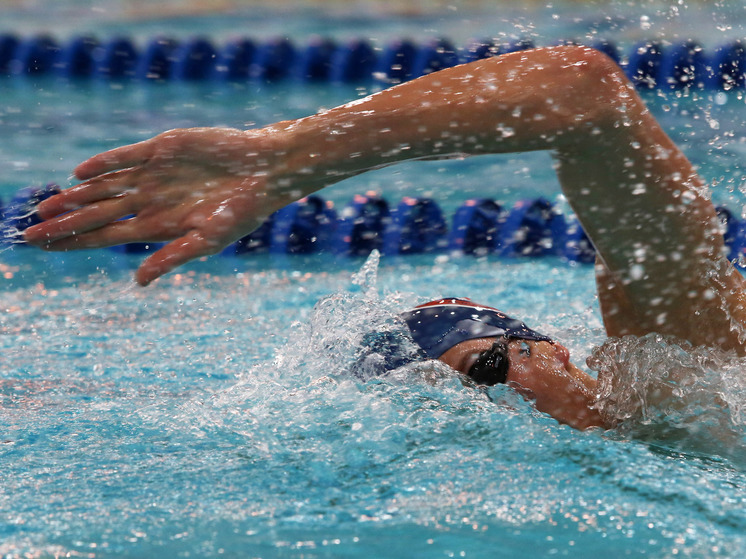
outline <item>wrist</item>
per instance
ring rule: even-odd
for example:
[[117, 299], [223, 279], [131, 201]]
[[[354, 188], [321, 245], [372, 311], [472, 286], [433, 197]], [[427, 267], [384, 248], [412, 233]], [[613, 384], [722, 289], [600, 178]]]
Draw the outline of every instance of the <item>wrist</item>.
[[325, 187], [360, 173], [370, 168], [371, 152], [363, 154], [356, 145], [360, 139], [339, 131], [339, 125], [321, 113], [305, 118], [281, 123], [282, 128], [277, 128], [275, 136], [277, 153], [281, 155], [281, 172], [292, 189], [301, 196], [306, 196]]

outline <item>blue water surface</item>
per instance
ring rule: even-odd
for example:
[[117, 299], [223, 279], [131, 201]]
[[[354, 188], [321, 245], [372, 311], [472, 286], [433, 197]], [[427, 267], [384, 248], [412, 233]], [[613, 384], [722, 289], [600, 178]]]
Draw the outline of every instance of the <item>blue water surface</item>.
[[407, 368], [367, 384], [349, 376], [350, 349], [369, 327], [434, 292], [431, 275], [438, 276], [438, 293], [458, 289], [490, 301], [501, 300], [566, 343], [580, 359], [603, 339], [589, 269], [547, 260], [531, 264], [416, 258], [383, 265], [375, 288], [350, 283], [350, 266], [303, 262], [284, 269], [256, 260], [237, 273], [197, 270], [168, 278], [145, 291], [109, 274], [54, 287], [39, 283], [3, 292], [2, 361], [2, 550], [9, 555], [79, 552], [95, 556], [202, 556], [309, 557], [518, 556], [530, 549], [535, 556], [570, 555], [737, 557], [744, 549], [744, 464], [728, 457], [725, 443], [714, 452], [701, 452], [695, 442], [683, 449], [631, 439], [614, 432], [576, 432], [537, 412], [512, 391], [501, 386], [486, 392], [465, 386], [453, 373], [432, 363]]
[[[458, 294], [501, 307], [566, 344], [579, 366], [604, 340], [591, 268], [552, 258], [509, 261], [442, 254], [383, 259], [380, 265], [326, 255], [306, 257], [214, 257], [190, 265], [145, 289], [133, 286], [131, 275], [140, 258], [104, 250], [50, 255], [16, 245], [0, 254], [0, 555], [10, 557], [422, 557], [743, 557], [746, 552], [746, 473], [742, 362], [719, 362], [696, 377], [719, 387], [720, 401], [703, 400], [667, 428], [677, 436], [658, 437], [650, 422], [611, 431], [577, 432], [538, 412], [504, 385], [479, 391], [436, 362], [407, 366], [384, 378], [362, 382], [348, 373], [356, 345], [369, 329], [390, 323], [399, 311], [441, 295]], [[12, 139], [0, 145], [0, 196], [5, 200], [21, 186], [65, 180], [75, 164], [94, 153], [178, 126], [220, 125], [246, 127], [304, 115], [368, 94], [371, 88], [247, 84], [243, 87], [108, 85], [15, 80], [0, 83], [0, 137]], [[322, 193], [341, 208], [354, 194], [376, 189], [394, 201], [404, 195], [433, 195], [449, 215], [468, 197], [488, 196], [511, 204], [522, 197], [557, 197], [558, 186], [546, 153], [400, 165], [354, 178]], [[740, 215], [743, 207], [744, 95], [731, 94], [645, 94], [653, 111], [714, 187], [713, 198]], [[686, 29], [686, 20], [648, 2], [611, 18], [631, 41], [640, 28], [640, 14], [650, 13], [660, 25]], [[665, 354], [673, 366], [688, 364], [668, 342], [651, 339], [634, 349], [641, 361]], [[156, 20], [142, 27], [106, 22], [144, 36], [159, 28]], [[699, 426], [706, 420], [718, 423], [718, 436], [704, 440]], [[708, 25], [723, 25], [728, 12], [704, 10]], [[604, 14], [586, 12], [578, 26], [606, 20]], [[184, 34], [200, 23], [186, 18], [175, 23]], [[444, 15], [427, 29], [448, 32]], [[550, 40], [550, 24], [531, 32]], [[223, 33], [230, 19], [223, 17], [213, 30]], [[423, 29], [419, 19], [414, 26], [398, 23], [396, 29]], [[21, 28], [33, 25], [16, 13]], [[529, 22], [523, 14], [512, 25]]]

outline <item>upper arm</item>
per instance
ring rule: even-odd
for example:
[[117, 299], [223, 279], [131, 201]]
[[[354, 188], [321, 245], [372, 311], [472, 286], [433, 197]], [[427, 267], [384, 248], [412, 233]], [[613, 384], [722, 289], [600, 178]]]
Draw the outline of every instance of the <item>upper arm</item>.
[[697, 345], [714, 346], [746, 353], [746, 300], [743, 277], [725, 258], [720, 224], [705, 184], [687, 158], [662, 129], [619, 69], [610, 66], [595, 70], [601, 76], [594, 101], [607, 107], [597, 111], [587, 123], [564, 135], [556, 150], [559, 177], [563, 191], [597, 250], [599, 256], [596, 273], [600, 305], [608, 335], [615, 336], [629, 334], [642, 335], [652, 332], [677, 336]]
[[635, 333], [633, 328], [637, 323], [634, 308], [625, 291], [614, 279], [600, 258], [597, 257], [594, 268], [599, 304], [606, 332], [609, 337], [618, 337]]
[[713, 264], [713, 270], [699, 278], [699, 283], [688, 291], [681, 290], [678, 285], [666, 299], [666, 287], [654, 282], [650, 291], [661, 293], [659, 299], [651, 300], [635, 297], [635, 292], [625, 285], [619, 274], [613, 274], [599, 256], [595, 265], [595, 274], [600, 308], [607, 335], [614, 337], [629, 335], [641, 336], [653, 332], [675, 336], [695, 344], [735, 351], [742, 356], [746, 352], [746, 289], [743, 276], [724, 258]]

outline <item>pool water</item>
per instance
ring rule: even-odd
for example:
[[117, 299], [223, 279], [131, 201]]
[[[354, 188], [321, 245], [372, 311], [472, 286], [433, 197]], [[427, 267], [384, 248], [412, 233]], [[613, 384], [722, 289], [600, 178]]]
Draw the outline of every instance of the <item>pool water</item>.
[[[40, 282], [2, 292], [2, 385], [2, 551], [8, 555], [50, 556], [72, 552], [93, 557], [132, 556], [369, 557], [518, 556], [530, 549], [535, 556], [566, 555], [588, 556], [613, 549], [613, 556], [739, 557], [744, 549], [744, 462], [730, 456], [726, 444], [703, 453], [695, 441], [676, 450], [662, 441], [642, 442], [618, 432], [576, 432], [537, 412], [513, 392], [500, 385], [487, 392], [464, 386], [451, 372], [430, 362], [364, 383], [349, 375], [350, 349], [367, 329], [365, 323], [381, 323], [433, 292], [431, 274], [438, 274], [438, 292], [458, 289], [491, 300], [503, 300], [567, 343], [578, 357], [603, 340], [589, 269], [550, 260], [528, 263], [413, 257], [385, 264], [353, 284], [350, 273], [362, 262], [338, 264], [296, 260], [289, 268], [255, 258], [237, 272], [199, 269], [166, 278], [147, 290], [136, 288], [121, 274], [106, 274], [51, 286]], [[744, 436], [742, 422], [730, 430]]]
[[[144, 289], [133, 286], [130, 276], [141, 257], [106, 250], [47, 255], [20, 245], [0, 251], [0, 461], [0, 555], [10, 557], [360, 557], [596, 557], [743, 557], [746, 552], [746, 436], [744, 362], [682, 351], [673, 343], [657, 339], [605, 343], [591, 268], [552, 258], [511, 261], [444, 254], [362, 259], [275, 256], [215, 257], [192, 264]], [[364, 383], [348, 373], [358, 342], [368, 330], [392, 322], [397, 312], [427, 300], [452, 293], [499, 306], [566, 344], [579, 366], [593, 353], [595, 362], [615, 367], [614, 352], [627, 354], [621, 365], [635, 371], [630, 400], [636, 386], [653, 387], [660, 370], [685, 369], [693, 380], [662, 407], [643, 406], [644, 419], [633, 419], [613, 431], [578, 432], [556, 423], [504, 386], [475, 390], [438, 363], [412, 365]], [[0, 196], [5, 200], [20, 187], [54, 181], [62, 182], [77, 162], [100, 150], [145, 138], [171, 127], [208, 125], [253, 126], [302, 115], [365, 95], [371, 88], [250, 84], [241, 88], [173, 85], [146, 87], [18, 81], [0, 82], [0, 137], [13, 139], [0, 145]], [[400, 165], [354, 178], [322, 193], [340, 208], [356, 193], [378, 189], [392, 202], [404, 195], [433, 196], [449, 216], [468, 197], [490, 196], [506, 203], [541, 195], [557, 200], [558, 186], [546, 153]], [[714, 186], [713, 199], [741, 215], [746, 108], [742, 93], [681, 95], [652, 92], [646, 97], [657, 117]], [[687, 397], [697, 404], [682, 411], [675, 403]]]

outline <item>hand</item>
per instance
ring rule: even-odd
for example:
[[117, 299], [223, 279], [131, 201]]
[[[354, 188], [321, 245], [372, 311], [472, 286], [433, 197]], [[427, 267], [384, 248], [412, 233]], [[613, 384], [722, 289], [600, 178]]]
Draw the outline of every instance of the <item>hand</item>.
[[243, 131], [219, 128], [174, 129], [145, 141], [99, 154], [75, 168], [75, 175], [84, 182], [44, 201], [38, 207], [39, 216], [47, 221], [26, 230], [25, 240], [46, 250], [65, 250], [102, 247], [133, 242], [172, 241], [144, 261], [135, 275], [137, 282], [144, 285], [189, 260], [218, 252], [233, 241], [256, 229], [264, 218], [290, 201], [287, 197], [271, 190], [273, 180], [270, 176], [276, 151], [269, 140], [271, 135], [261, 130]]

